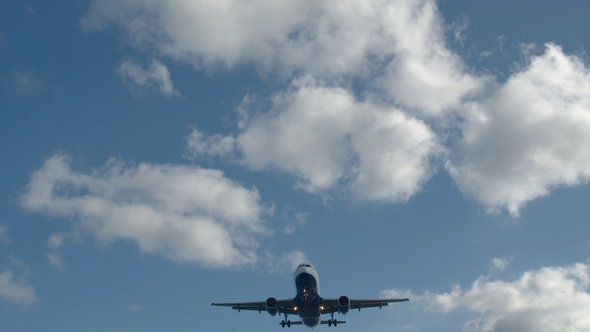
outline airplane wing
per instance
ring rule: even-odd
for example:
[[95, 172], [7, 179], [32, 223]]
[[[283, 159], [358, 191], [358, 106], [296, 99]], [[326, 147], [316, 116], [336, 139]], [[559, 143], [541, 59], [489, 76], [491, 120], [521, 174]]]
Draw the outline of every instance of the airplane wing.
[[[249, 310], [261, 312], [266, 310], [266, 306], [265, 301], [258, 301], [256, 302], [243, 302], [221, 303], [213, 303], [210, 305], [233, 307], [231, 308], [239, 311], [244, 310]], [[284, 299], [282, 300], [277, 300], [277, 308], [279, 314], [285, 313], [292, 314], [296, 314], [297, 312], [295, 308], [296, 306], [294, 299]]]
[[[399, 298], [397, 299], [350, 299], [350, 309], [356, 309], [361, 310], [361, 308], [366, 308], [377, 307], [381, 308], [388, 305], [388, 303], [403, 302], [410, 300], [406, 298]], [[338, 312], [338, 298], [323, 298], [321, 305], [324, 308], [320, 310], [322, 314], [336, 312]]]

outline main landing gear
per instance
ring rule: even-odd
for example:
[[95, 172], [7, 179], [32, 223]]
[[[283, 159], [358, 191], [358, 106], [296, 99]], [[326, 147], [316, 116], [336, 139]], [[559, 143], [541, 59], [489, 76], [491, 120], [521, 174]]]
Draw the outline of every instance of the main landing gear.
[[287, 319], [288, 315], [289, 314], [285, 312], [284, 314], [285, 316], [285, 320], [284, 320], [280, 323], [283, 328], [286, 326], [290, 328], [291, 322], [291, 321]]
[[329, 327], [333, 324], [336, 328], [337, 324], [337, 320], [332, 316], [334, 316], [334, 312], [331, 312], [330, 315], [331, 315], [331, 319], [328, 320], [328, 325]]

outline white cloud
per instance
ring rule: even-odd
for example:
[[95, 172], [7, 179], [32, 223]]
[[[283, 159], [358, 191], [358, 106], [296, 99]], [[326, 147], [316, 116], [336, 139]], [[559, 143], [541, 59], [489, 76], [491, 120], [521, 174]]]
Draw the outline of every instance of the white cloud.
[[461, 190], [482, 202], [492, 211], [506, 207], [512, 216], [518, 216], [521, 208], [526, 202], [546, 195], [557, 186], [574, 186], [587, 182], [590, 177], [590, 103], [590, 71], [579, 57], [565, 55], [561, 48], [553, 44], [547, 44], [544, 54], [531, 57], [529, 66], [513, 74], [494, 96], [482, 102], [468, 104], [462, 137], [454, 148], [454, 153], [448, 165], [448, 170]]
[[16, 280], [12, 271], [8, 270], [0, 273], [0, 297], [11, 302], [24, 305], [29, 305], [40, 302], [38, 298], [34, 291], [33, 287], [29, 285], [22, 279]]
[[286, 271], [289, 273], [293, 272], [298, 265], [303, 262], [311, 263], [308, 258], [306, 253], [299, 250], [292, 250], [294, 251], [284, 252], [278, 256], [272, 252], [266, 252], [265, 262], [268, 268], [268, 272], [273, 273], [283, 273]]
[[282, 255], [282, 261], [288, 264], [293, 271], [299, 264], [306, 262], [304, 263], [310, 263], [306, 253], [298, 250], [295, 250], [290, 252], [284, 253]]
[[22, 71], [14, 70], [10, 73], [12, 80], [13, 84], [16, 92], [23, 93], [31, 94], [41, 92], [43, 92], [45, 88], [43, 84], [38, 79], [36, 74], [32, 71]]
[[510, 263], [508, 259], [502, 258], [493, 258], [491, 262], [492, 270], [502, 272]]
[[139, 305], [135, 304], [133, 305], [129, 305], [128, 308], [130, 312], [138, 312], [143, 310], [143, 308]]
[[335, 187], [341, 182], [346, 183], [354, 195], [361, 199], [396, 202], [406, 200], [419, 191], [421, 186], [432, 174], [431, 159], [442, 151], [435, 135], [425, 123], [395, 108], [378, 105], [370, 101], [357, 102], [352, 92], [342, 88], [325, 86], [316, 83], [313, 79], [305, 78], [295, 82], [291, 90], [274, 96], [272, 100], [272, 109], [266, 113], [249, 117], [242, 122], [242, 130], [235, 138], [231, 136], [206, 138], [196, 130], [187, 138], [188, 147], [196, 157], [203, 154], [216, 155], [226, 155], [232, 150], [242, 156], [241, 162], [255, 170], [278, 169], [300, 178], [299, 186], [310, 192], [321, 192]]
[[[82, 20], [82, 26], [88, 30], [101, 29], [113, 22], [124, 27], [132, 44], [153, 47], [162, 54], [191, 63], [198, 67], [218, 67], [231, 68], [242, 63], [253, 63], [262, 68], [278, 67], [286, 71], [299, 70], [330, 73], [347, 73], [367, 69], [366, 57], [379, 50], [383, 37], [378, 35], [382, 19], [379, 12], [383, 7], [382, 1], [313, 1], [300, 0], [283, 2], [263, 0], [248, 1], [228, 0], [213, 2], [203, 0], [197, 1], [174, 1], [166, 0], [144, 1], [94, 1], [87, 14]], [[406, 6], [403, 1], [396, 1], [396, 5]]]
[[[486, 85], [490, 78], [472, 74], [461, 58], [447, 47], [444, 33], [445, 29], [443, 20], [434, 1], [418, 1], [405, 1], [408, 6], [396, 6], [395, 10], [386, 11], [384, 23], [385, 30], [392, 34], [393, 48], [389, 51], [395, 55], [383, 70], [384, 75], [376, 80], [376, 85], [388, 95], [393, 103], [400, 104], [413, 109], [424, 115], [440, 115], [443, 111], [460, 107], [462, 102], [466, 97], [477, 95]], [[460, 37], [460, 29], [455, 34]]]
[[161, 94], [167, 97], [176, 96], [180, 96], [180, 93], [174, 89], [173, 84], [170, 78], [170, 73], [166, 66], [159, 61], [153, 60], [150, 65], [150, 66], [144, 69], [132, 61], [124, 61], [117, 70], [117, 72], [124, 82], [128, 82], [133, 88], [137, 88], [141, 90], [148, 90], [156, 88], [159, 92]]
[[29, 5], [26, 5], [25, 10], [26, 8], [26, 14], [27, 16], [31, 16], [35, 14], [35, 10]]
[[235, 149], [235, 139], [231, 136], [223, 136], [218, 134], [206, 137], [197, 129], [194, 127], [190, 134], [185, 138], [187, 142], [187, 147], [191, 158], [194, 159], [204, 155], [224, 157], [231, 157]]
[[[534, 57], [532, 45], [523, 45], [523, 54], [530, 59], [530, 65], [517, 71], [503, 85], [489, 75], [473, 72], [461, 57], [449, 48], [445, 34], [450, 32], [462, 43], [467, 20], [446, 26], [434, 0], [327, 0], [313, 1], [225, 0], [213, 2], [202, 0], [94, 0], [81, 23], [86, 30], [103, 29], [110, 25], [122, 26], [132, 46], [210, 71], [228, 70], [240, 65], [254, 65], [263, 73], [281, 77], [292, 83], [286, 91], [275, 93], [270, 110], [257, 113], [242, 112], [236, 135], [206, 137], [196, 129], [187, 140], [192, 157], [211, 155], [234, 158], [253, 169], [277, 169], [300, 178], [299, 186], [310, 192], [322, 192], [340, 185], [348, 186], [357, 198], [390, 202], [403, 201], [416, 194], [433, 173], [429, 159], [441, 151], [438, 143], [459, 132], [459, 138], [447, 142], [452, 153], [446, 167], [462, 192], [484, 204], [492, 212], [505, 208], [515, 217], [526, 202], [548, 194], [553, 188], [580, 184], [587, 181], [590, 171], [588, 107], [589, 85], [587, 68], [579, 57], [565, 55], [557, 45], [548, 44], [545, 54]], [[128, 78], [136, 77], [139, 85], [148, 85], [150, 74], [129, 61], [126, 71], [140, 74], [126, 74]], [[354, 82], [362, 82], [356, 98], [350, 88]], [[171, 84], [160, 84], [162, 91], [174, 91]], [[435, 124], [439, 139], [424, 121]], [[501, 35], [497, 40], [501, 53], [505, 39]], [[158, 82], [166, 81], [158, 74]]]
[[[212, 70], [219, 68], [230, 69], [241, 64], [253, 64], [263, 71], [289, 75], [300, 72], [328, 79], [340, 79], [352, 76], [367, 77], [384, 75], [378, 84], [385, 94], [399, 103], [433, 114], [450, 107], [457, 107], [464, 96], [482, 87], [482, 82], [468, 73], [461, 59], [446, 47], [443, 21], [434, 0], [376, 0], [354, 1], [330, 0], [312, 1], [304, 0], [282, 1], [256, 0], [252, 1], [226, 0], [213, 2], [204, 0], [153, 0], [149, 1], [119, 0], [93, 1], [87, 15], [80, 21], [86, 30], [102, 29], [111, 24], [117, 24], [124, 28], [131, 44], [143, 49], [155, 49], [161, 55], [191, 63], [197, 67]], [[459, 25], [456, 35], [461, 36]]]
[[384, 291], [380, 294], [385, 297], [400, 295], [409, 296], [412, 302], [416, 299], [422, 307], [431, 312], [449, 313], [461, 309], [466, 309], [476, 316], [463, 324], [463, 332], [502, 332], [514, 331], [555, 332], [563, 331], [573, 332], [590, 330], [590, 294], [588, 290], [590, 283], [589, 265], [577, 264], [572, 266], [562, 267], [546, 267], [539, 270], [526, 272], [515, 281], [490, 281], [488, 276], [478, 278], [471, 286], [463, 289], [459, 286], [454, 286], [451, 292], [441, 294], [425, 293], [419, 296], [413, 294], [409, 291], [391, 290]]
[[62, 253], [56, 252], [47, 252], [46, 255], [51, 266], [57, 270], [61, 271], [65, 267], [66, 263], [61, 254]]
[[0, 243], [10, 243], [10, 240], [6, 235], [7, 230], [9, 229], [1, 224], [0, 225]]
[[65, 236], [62, 234], [52, 234], [49, 239], [48, 242], [48, 246], [53, 249], [56, 249], [64, 245], [64, 240]]
[[268, 233], [260, 216], [267, 212], [260, 204], [260, 196], [256, 189], [247, 189], [223, 176], [221, 171], [181, 165], [158, 165], [142, 163], [135, 167], [127, 166], [119, 160], [111, 159], [102, 168], [86, 174], [73, 170], [69, 156], [59, 153], [45, 161], [42, 167], [33, 173], [31, 181], [21, 199], [21, 206], [28, 210], [60, 217], [70, 217], [78, 221], [77, 228], [104, 243], [125, 239], [130, 240], [137, 245], [142, 252], [159, 254], [178, 262], [194, 262], [211, 267], [226, 267], [256, 262], [256, 237]]
[[295, 213], [294, 218], [289, 218], [287, 213], [286, 212], [283, 214], [287, 220], [287, 223], [284, 228], [284, 233], [287, 234], [293, 234], [298, 227], [303, 227], [307, 221], [309, 214], [304, 212]]

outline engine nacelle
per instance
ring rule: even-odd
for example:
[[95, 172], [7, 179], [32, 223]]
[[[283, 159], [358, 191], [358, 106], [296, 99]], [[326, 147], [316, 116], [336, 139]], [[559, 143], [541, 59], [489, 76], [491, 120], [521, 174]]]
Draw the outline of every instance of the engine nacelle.
[[340, 296], [338, 300], [338, 307], [339, 313], [344, 314], [345, 314], [349, 311], [350, 307], [350, 299], [346, 296]]
[[271, 315], [274, 316], [277, 314], [278, 310], [278, 301], [273, 297], [269, 297], [266, 301], [265, 303], [266, 307], [266, 311]]

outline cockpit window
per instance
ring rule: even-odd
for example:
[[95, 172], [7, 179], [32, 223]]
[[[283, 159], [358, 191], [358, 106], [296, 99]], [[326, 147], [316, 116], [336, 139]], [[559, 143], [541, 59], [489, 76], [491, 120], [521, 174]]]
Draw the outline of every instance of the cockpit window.
[[307, 264], [301, 264], [297, 267], [311, 267], [311, 265]]

